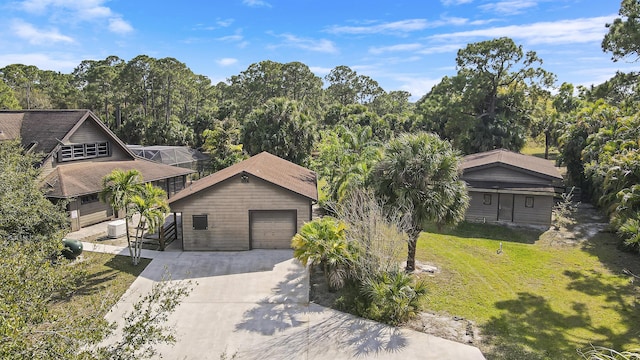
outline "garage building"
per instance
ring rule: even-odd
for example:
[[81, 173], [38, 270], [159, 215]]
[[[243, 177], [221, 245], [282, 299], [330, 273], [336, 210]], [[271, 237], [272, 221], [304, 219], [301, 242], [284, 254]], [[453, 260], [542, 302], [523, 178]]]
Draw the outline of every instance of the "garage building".
[[264, 152], [194, 182], [170, 199], [170, 206], [173, 212], [181, 213], [184, 250], [219, 250], [286, 249], [290, 248], [291, 239], [304, 223], [312, 219], [312, 206], [317, 200], [317, 178], [315, 172], [268, 153]]

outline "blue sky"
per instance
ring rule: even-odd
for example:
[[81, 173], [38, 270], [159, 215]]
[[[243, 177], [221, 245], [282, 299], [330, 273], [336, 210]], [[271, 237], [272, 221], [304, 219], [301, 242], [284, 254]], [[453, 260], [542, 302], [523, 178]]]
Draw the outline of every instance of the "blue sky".
[[386, 90], [407, 90], [416, 101], [444, 76], [455, 74], [455, 58], [457, 50], [470, 43], [508, 35], [527, 50], [535, 50], [544, 62], [543, 67], [557, 75], [559, 84], [565, 81], [578, 85], [598, 84], [613, 76], [616, 71], [640, 71], [640, 63], [612, 62], [609, 55], [602, 52], [600, 44], [606, 31], [605, 25], [616, 17], [621, 2], [615, 0], [440, 0], [386, 1], [236, 0], [202, 1], [94, 0], [40, 0], [0, 1], [3, 26], [0, 26], [0, 67], [15, 63], [35, 65], [40, 68], [68, 73], [83, 60], [117, 55], [127, 61], [142, 53], [156, 58], [173, 57], [184, 63], [196, 73], [206, 75], [215, 83], [241, 72], [253, 63], [265, 60], [284, 62], [299, 61], [309, 66], [316, 75], [323, 77], [334, 67], [344, 65], [377, 81]]

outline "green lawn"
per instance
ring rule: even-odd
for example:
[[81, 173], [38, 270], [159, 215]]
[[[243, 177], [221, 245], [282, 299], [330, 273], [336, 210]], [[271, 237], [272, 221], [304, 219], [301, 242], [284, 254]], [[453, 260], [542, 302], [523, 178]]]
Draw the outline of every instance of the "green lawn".
[[140, 259], [140, 263], [136, 266], [132, 266], [130, 257], [84, 251], [82, 256], [87, 276], [86, 280], [72, 296], [54, 306], [61, 306], [68, 312], [73, 313], [80, 317], [103, 317], [106, 313], [119, 299], [149, 263], [151, 259]]
[[[455, 230], [445, 233], [425, 232], [418, 243], [417, 260], [438, 266], [440, 273], [428, 278], [430, 293], [426, 308], [441, 313], [463, 317], [475, 321], [483, 337], [480, 347], [487, 359], [577, 359], [576, 348], [584, 348], [591, 343], [627, 350], [640, 347], [640, 287], [621, 271], [626, 268], [640, 275], [640, 256], [616, 250], [617, 240], [610, 234], [600, 233], [589, 241], [577, 244], [568, 244], [556, 240], [550, 232], [543, 233], [530, 230], [514, 229], [491, 225], [464, 223]], [[502, 241], [503, 253], [496, 253]]]
[[[544, 158], [545, 148], [544, 141], [529, 139], [521, 151], [522, 154], [528, 155], [532, 155], [537, 157]], [[557, 147], [552, 146], [549, 150], [549, 160], [555, 160], [558, 158], [559, 154]]]

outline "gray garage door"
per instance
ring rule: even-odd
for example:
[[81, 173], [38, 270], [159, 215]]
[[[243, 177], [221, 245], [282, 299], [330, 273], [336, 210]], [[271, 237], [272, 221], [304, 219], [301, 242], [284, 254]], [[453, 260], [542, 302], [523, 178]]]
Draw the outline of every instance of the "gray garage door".
[[250, 211], [250, 225], [251, 249], [287, 249], [291, 248], [291, 240], [296, 232], [296, 210], [284, 210], [264, 211]]

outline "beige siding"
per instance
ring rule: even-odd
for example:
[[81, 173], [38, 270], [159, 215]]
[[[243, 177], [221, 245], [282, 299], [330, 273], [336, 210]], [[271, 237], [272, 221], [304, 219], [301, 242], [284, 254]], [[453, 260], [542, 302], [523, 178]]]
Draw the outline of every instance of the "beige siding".
[[102, 202], [93, 202], [85, 204], [80, 204], [80, 198], [75, 200], [78, 204], [78, 210], [80, 218], [80, 227], [83, 227], [101, 222], [111, 219], [113, 214], [112, 208], [108, 205]]
[[[470, 201], [465, 217], [466, 221], [479, 222], [493, 222], [497, 220], [498, 206], [498, 198], [499, 194], [495, 193], [488, 193], [469, 191]], [[491, 196], [491, 203], [488, 205], [484, 204], [484, 194], [487, 194]]]
[[[499, 202], [498, 200], [500, 196], [510, 203], [513, 197], [513, 209], [507, 209], [513, 212], [513, 222], [522, 224], [541, 225], [548, 226], [551, 222], [551, 216], [553, 204], [553, 196], [549, 195], [524, 195], [518, 194], [514, 195], [505, 193], [500, 194], [496, 193], [490, 193], [492, 197], [491, 205], [484, 205], [484, 192], [469, 191], [470, 203], [465, 216], [465, 220], [473, 222], [496, 222], [497, 218]], [[526, 197], [533, 197], [533, 208], [525, 207], [525, 201]]]
[[500, 183], [498, 182], [513, 183], [538, 184], [543, 183], [551, 183], [551, 181], [546, 179], [522, 172], [499, 166], [487, 168], [471, 171], [465, 171], [463, 178], [468, 181], [482, 181]]
[[43, 179], [53, 171], [55, 167], [53, 158], [52, 157], [48, 157], [43, 163], [40, 168], [41, 170], [40, 178]]
[[111, 138], [106, 135], [102, 129], [92, 121], [87, 120], [69, 137], [70, 144], [75, 144], [92, 143], [108, 141], [111, 151], [111, 156], [109, 157], [92, 159], [92, 161], [108, 161], [129, 159], [131, 157], [123, 151]]
[[[249, 210], [297, 210], [296, 232], [310, 217], [311, 205], [309, 199], [285, 189], [251, 176], [246, 184], [242, 182], [239, 174], [198, 193], [171, 204], [172, 211], [181, 212], [184, 232], [183, 246], [185, 250], [250, 250], [249, 227]], [[192, 215], [208, 214], [208, 230], [193, 230]]]
[[[554, 201], [552, 195], [544, 196], [522, 195], [515, 195], [514, 204], [514, 222], [528, 224], [549, 226], [551, 223], [551, 217]], [[533, 207], [525, 207], [525, 201], [526, 197], [533, 197]]]

